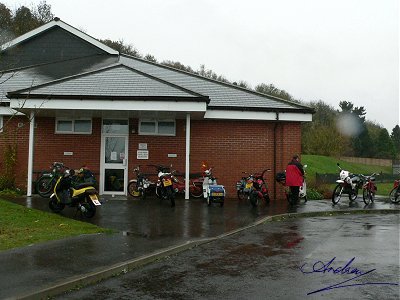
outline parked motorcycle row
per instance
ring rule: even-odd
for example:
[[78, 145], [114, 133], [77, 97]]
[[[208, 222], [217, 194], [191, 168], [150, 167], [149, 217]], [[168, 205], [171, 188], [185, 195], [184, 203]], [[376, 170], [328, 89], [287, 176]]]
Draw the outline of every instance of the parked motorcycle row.
[[[135, 178], [128, 183], [128, 192], [131, 196], [136, 197], [144, 198], [153, 191], [159, 199], [168, 201], [172, 207], [175, 206], [175, 198], [176, 194], [185, 194], [185, 180], [180, 180], [179, 177], [183, 178], [183, 175], [175, 170], [172, 170], [172, 166], [169, 167], [161, 165], [147, 165], [147, 167], [155, 167], [157, 174], [157, 182], [153, 181], [149, 178], [149, 174], [142, 173], [140, 170], [141, 166], [137, 166], [134, 170]], [[219, 203], [220, 207], [224, 205], [225, 194], [226, 195], [224, 186], [216, 184], [218, 183], [212, 172], [212, 168], [206, 167], [201, 174], [191, 174], [191, 178], [189, 184], [189, 192], [192, 197], [199, 198], [203, 196], [206, 200], [209, 206], [213, 203]]]
[[[354, 174], [348, 171], [341, 168], [339, 162], [337, 165], [340, 171], [339, 178], [336, 182], [337, 184], [333, 191], [332, 197], [332, 201], [333, 205], [338, 204], [343, 194], [347, 194], [351, 203], [356, 200], [360, 189], [362, 190], [363, 200], [366, 205], [373, 203], [375, 198], [377, 187], [375, 184], [375, 176], [380, 175], [375, 173], [368, 176], [361, 174]], [[395, 180], [393, 188], [389, 195], [390, 201], [393, 203], [400, 203], [400, 180]]]
[[[76, 208], [77, 212], [81, 212], [84, 217], [91, 218], [96, 214], [96, 207], [101, 205], [98, 195], [97, 182], [92, 172], [87, 167], [82, 167], [76, 172], [60, 162], [54, 162], [49, 172], [43, 172], [37, 181], [36, 188], [39, 195], [45, 198], [50, 198], [49, 206], [52, 211], [59, 212], [67, 206]], [[174, 171], [171, 166], [167, 167], [162, 165], [146, 165], [155, 168], [157, 176], [156, 180], [151, 180], [149, 174], [143, 173], [140, 165], [134, 168], [135, 178], [128, 182], [128, 192], [132, 197], [145, 199], [147, 195], [154, 194], [162, 201], [167, 201], [171, 207], [175, 206], [175, 198], [177, 194], [185, 194], [185, 185], [184, 174]], [[366, 205], [374, 201], [377, 188], [375, 184], [375, 173], [368, 176], [361, 174], [354, 174], [341, 168], [338, 162], [339, 178], [332, 194], [332, 202], [334, 206], [339, 203], [343, 195], [348, 195], [350, 202], [356, 201], [360, 190], [362, 190], [363, 200]], [[189, 189], [190, 196], [196, 198], [204, 197], [209, 207], [213, 202], [223, 206], [226, 194], [224, 186], [217, 183], [217, 179], [213, 174], [213, 169], [203, 164], [201, 173], [190, 174]], [[242, 172], [242, 178], [237, 182], [236, 187], [239, 200], [248, 200], [253, 207], [257, 207], [262, 202], [268, 204], [270, 200], [268, 186], [264, 176], [272, 169], [266, 169], [258, 173]], [[395, 180], [389, 198], [392, 203], [400, 203], [400, 180]], [[285, 172], [280, 172], [275, 175], [275, 180], [284, 187], [287, 200], [291, 204], [290, 189], [285, 184], [286, 176]], [[304, 179], [299, 191], [299, 200], [303, 199], [307, 202], [306, 180]], [[303, 165], [305, 170], [308, 165]]]

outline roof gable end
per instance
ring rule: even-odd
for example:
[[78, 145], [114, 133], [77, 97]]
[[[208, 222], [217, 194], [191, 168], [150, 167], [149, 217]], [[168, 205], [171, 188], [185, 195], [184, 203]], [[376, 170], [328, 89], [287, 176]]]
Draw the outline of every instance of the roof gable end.
[[11, 41], [4, 44], [0, 47], [0, 52], [11, 48], [23, 42], [33, 38], [38, 35], [56, 26], [57, 26], [84, 40], [87, 42], [111, 55], [118, 55], [119, 52], [103, 44], [94, 38], [73, 27], [62, 21], [58, 18], [54, 18], [54, 20], [47, 23], [33, 30], [22, 35]]

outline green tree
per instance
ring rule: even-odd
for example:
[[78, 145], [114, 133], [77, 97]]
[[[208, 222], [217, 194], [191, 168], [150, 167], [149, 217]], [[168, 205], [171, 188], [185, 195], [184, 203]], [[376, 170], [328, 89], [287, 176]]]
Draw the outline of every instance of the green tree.
[[342, 135], [335, 126], [338, 112], [331, 106], [320, 100], [308, 103], [308, 105], [315, 110], [312, 122], [303, 123], [302, 128], [302, 151], [306, 154], [317, 154], [331, 156], [339, 156], [344, 154], [346, 150], [348, 150], [349, 139]]
[[4, 5], [5, 4], [0, 3], [0, 44], [3, 44], [8, 41], [12, 39], [13, 35], [11, 32], [12, 18], [12, 14], [11, 10]]
[[399, 158], [400, 160], [400, 129], [399, 125], [396, 125], [392, 130], [392, 132], [390, 136], [394, 147], [395, 153], [396, 158]]
[[100, 42], [106, 45], [122, 54], [125, 54], [140, 58], [142, 57], [138, 50], [131, 45], [126, 45], [123, 40], [115, 41], [113, 41], [109, 39], [104, 39], [106, 40], [100, 40]]
[[157, 59], [152, 55], [148, 54], [143, 58], [145, 59], [152, 62], [157, 63]]
[[380, 132], [378, 137], [377, 150], [377, 157], [380, 158], [385, 158], [390, 159], [394, 158], [395, 154], [395, 149], [392, 141], [386, 128], [382, 128]]
[[255, 89], [257, 92], [273, 96], [283, 99], [299, 103], [300, 101], [294, 98], [288, 93], [284, 90], [282, 90], [276, 87], [272, 84], [268, 84], [262, 83], [255, 87]]

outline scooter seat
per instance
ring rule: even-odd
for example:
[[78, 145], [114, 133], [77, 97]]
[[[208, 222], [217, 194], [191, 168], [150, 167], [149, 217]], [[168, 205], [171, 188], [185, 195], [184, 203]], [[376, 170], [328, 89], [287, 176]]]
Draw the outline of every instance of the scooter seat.
[[77, 185], [73, 188], [77, 189], [81, 189], [87, 187], [93, 187], [93, 184], [91, 183], [81, 183]]

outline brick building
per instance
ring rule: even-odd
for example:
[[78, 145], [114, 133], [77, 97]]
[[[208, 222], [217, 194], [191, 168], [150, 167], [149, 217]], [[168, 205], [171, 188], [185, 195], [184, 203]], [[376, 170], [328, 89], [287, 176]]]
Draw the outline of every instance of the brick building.
[[[52, 21], [2, 46], [0, 57], [1, 78], [0, 91], [0, 150], [2, 154], [6, 145], [17, 144], [17, 184], [31, 194], [36, 171], [46, 169], [55, 161], [61, 161], [72, 169], [86, 165], [98, 175], [100, 194], [127, 194], [127, 182], [133, 175], [133, 168], [138, 165], [159, 164], [170, 165], [184, 173], [187, 179], [190, 172], [198, 172], [202, 161], [206, 161], [212, 166], [220, 184], [226, 185], [228, 196], [235, 196], [235, 182], [241, 178], [242, 171], [255, 172], [268, 168], [273, 169], [266, 176], [273, 198], [280, 198], [282, 192], [273, 179], [275, 173], [284, 169], [293, 154], [301, 152], [301, 123], [312, 120], [312, 110], [308, 107], [168, 67], [141, 59], [121, 54], [56, 18]], [[111, 176], [116, 176], [122, 185], [117, 189], [109, 184]]]

